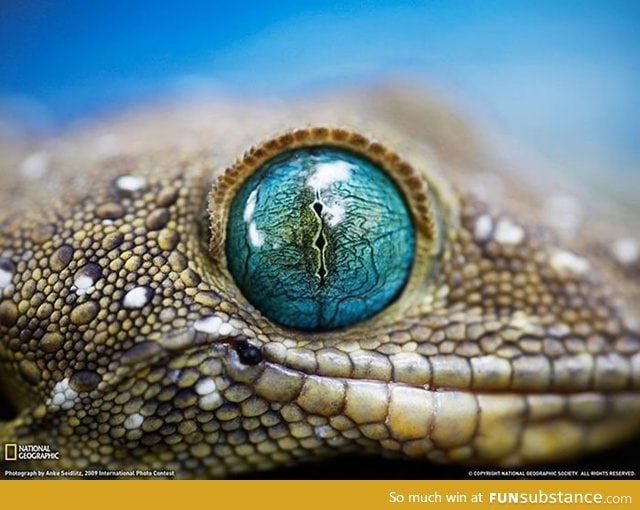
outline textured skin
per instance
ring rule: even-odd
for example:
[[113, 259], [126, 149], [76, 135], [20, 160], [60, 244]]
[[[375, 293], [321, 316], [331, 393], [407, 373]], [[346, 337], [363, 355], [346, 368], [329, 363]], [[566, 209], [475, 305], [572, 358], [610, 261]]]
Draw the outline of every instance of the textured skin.
[[[584, 197], [577, 221], [560, 223], [543, 214], [558, 191], [550, 181], [506, 171], [483, 151], [474, 134], [437, 102], [408, 90], [391, 89], [316, 101], [310, 105], [251, 105], [217, 101], [178, 106], [159, 106], [43, 144], [35, 152], [5, 151], [0, 178], [0, 382], [17, 415], [0, 423], [0, 442], [48, 444], [61, 452], [61, 460], [24, 464], [55, 469], [167, 469], [182, 477], [220, 477], [352, 451], [392, 454], [468, 464], [513, 465], [567, 458], [623, 440], [637, 431], [640, 420], [639, 262], [618, 246], [623, 238], [632, 248], [640, 230], [625, 211]], [[408, 286], [392, 306], [363, 323], [324, 334], [300, 333], [273, 325], [248, 304], [227, 272], [224, 248], [226, 210], [236, 188], [261, 160], [310, 137], [345, 146], [381, 161], [404, 191], [418, 227], [416, 263]], [[273, 140], [223, 172], [248, 148], [278, 133], [308, 125], [345, 126], [348, 130], [303, 131]]]

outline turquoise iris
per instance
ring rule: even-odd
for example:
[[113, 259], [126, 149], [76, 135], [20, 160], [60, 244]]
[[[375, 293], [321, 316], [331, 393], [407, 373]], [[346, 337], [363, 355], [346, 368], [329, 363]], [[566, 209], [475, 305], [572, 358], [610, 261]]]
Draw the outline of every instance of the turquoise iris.
[[373, 316], [395, 299], [406, 283], [414, 257], [415, 236], [411, 217], [401, 193], [387, 174], [368, 160], [345, 150], [329, 147], [309, 147], [284, 152], [265, 163], [245, 181], [232, 201], [228, 221], [226, 251], [229, 270], [246, 298], [267, 317], [281, 325], [300, 330], [324, 331], [343, 327]]

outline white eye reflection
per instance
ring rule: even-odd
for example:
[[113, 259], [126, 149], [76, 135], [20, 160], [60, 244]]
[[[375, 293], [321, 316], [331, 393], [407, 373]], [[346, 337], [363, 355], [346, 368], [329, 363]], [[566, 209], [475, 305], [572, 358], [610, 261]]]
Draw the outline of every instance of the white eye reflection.
[[336, 162], [324, 163], [318, 163], [314, 165], [313, 172], [309, 177], [306, 182], [308, 186], [312, 187], [316, 192], [327, 188], [335, 182], [346, 181], [350, 179], [352, 169], [354, 168], [353, 165], [345, 161], [334, 161]]

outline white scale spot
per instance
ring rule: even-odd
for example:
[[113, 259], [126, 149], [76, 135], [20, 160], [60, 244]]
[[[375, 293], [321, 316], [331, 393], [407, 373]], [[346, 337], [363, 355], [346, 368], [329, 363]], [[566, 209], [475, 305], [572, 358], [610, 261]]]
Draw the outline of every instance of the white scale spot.
[[197, 320], [194, 324], [194, 329], [197, 331], [218, 336], [227, 336], [236, 333], [237, 329], [226, 320], [224, 320], [218, 316], [215, 315]]
[[443, 299], [447, 298], [450, 292], [450, 289], [448, 285], [443, 285], [438, 289], [436, 293], [436, 297]]
[[147, 304], [150, 300], [152, 296], [152, 292], [149, 288], [145, 287], [136, 287], [128, 292], [125, 296], [123, 301], [123, 305], [125, 308], [132, 309], [141, 308]]
[[335, 182], [349, 180], [353, 165], [345, 161], [337, 161], [330, 163], [320, 163], [314, 166], [314, 171], [307, 180], [307, 185], [318, 191], [326, 188]]
[[146, 186], [146, 182], [144, 178], [136, 176], [125, 175], [117, 178], [116, 183], [116, 187], [122, 191], [126, 191], [133, 192], [141, 190]]
[[199, 395], [204, 396], [212, 393], [216, 391], [216, 387], [214, 382], [212, 378], [206, 377], [208, 378], [201, 379], [196, 385], [195, 390]]
[[220, 327], [218, 331], [219, 335], [224, 336], [228, 335], [234, 332], [235, 328], [230, 324], [225, 322]]
[[637, 241], [631, 238], [624, 238], [614, 242], [612, 249], [614, 255], [619, 262], [624, 265], [629, 265], [637, 261], [640, 257], [640, 246]]
[[223, 322], [219, 317], [215, 316], [211, 316], [201, 319], [197, 320], [194, 324], [194, 329], [197, 331], [210, 334], [218, 334], [218, 331]]
[[36, 180], [43, 177], [48, 172], [50, 165], [50, 158], [46, 152], [36, 152], [27, 157], [21, 164], [20, 171], [23, 177]]
[[519, 243], [524, 239], [525, 233], [522, 227], [514, 223], [510, 219], [504, 218], [498, 221], [494, 234], [495, 240], [499, 243], [507, 245], [515, 245]]
[[47, 404], [47, 405], [60, 408], [64, 410], [70, 409], [74, 406], [75, 400], [79, 394], [69, 386], [69, 379], [65, 378], [54, 385], [51, 397]]
[[590, 264], [586, 259], [568, 251], [558, 249], [552, 253], [550, 260], [551, 266], [558, 272], [562, 274], [569, 273], [577, 275], [582, 275], [588, 272], [590, 268]]
[[477, 218], [475, 223], [474, 230], [474, 236], [476, 240], [481, 241], [486, 241], [490, 237], [493, 226], [493, 221], [491, 217], [487, 214], [483, 214]]
[[142, 424], [145, 418], [139, 413], [133, 413], [127, 417], [123, 425], [128, 430], [139, 428]]
[[4, 289], [5, 288], [11, 284], [14, 275], [12, 271], [9, 271], [5, 269], [0, 268], [0, 290]]
[[90, 276], [86, 275], [81, 275], [73, 282], [72, 289], [77, 295], [81, 296], [91, 292], [93, 290], [94, 280]]
[[199, 398], [199, 407], [205, 410], [210, 411], [216, 409], [222, 405], [223, 401], [218, 391], [214, 391], [205, 395], [204, 395]]

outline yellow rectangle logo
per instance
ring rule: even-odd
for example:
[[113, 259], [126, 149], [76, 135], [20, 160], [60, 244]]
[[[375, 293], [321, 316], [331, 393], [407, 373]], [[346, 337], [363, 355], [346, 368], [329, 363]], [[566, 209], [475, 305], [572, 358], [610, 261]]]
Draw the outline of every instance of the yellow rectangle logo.
[[17, 444], [5, 444], [4, 451], [4, 457], [5, 461], [13, 461], [17, 460]]

